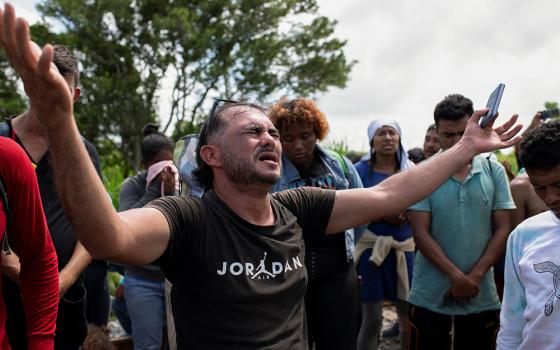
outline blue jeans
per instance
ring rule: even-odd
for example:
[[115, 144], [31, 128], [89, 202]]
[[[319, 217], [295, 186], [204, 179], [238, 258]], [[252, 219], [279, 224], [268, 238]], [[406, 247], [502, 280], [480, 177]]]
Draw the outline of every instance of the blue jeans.
[[164, 282], [159, 282], [137, 277], [127, 274], [124, 283], [124, 291], [125, 299], [130, 317], [132, 329], [132, 336], [135, 350], [160, 350], [163, 336], [163, 329], [165, 322], [165, 293]]
[[132, 330], [131, 323], [126, 303], [124, 297], [120, 299], [116, 298], [112, 299], [111, 309], [127, 335], [132, 335]]

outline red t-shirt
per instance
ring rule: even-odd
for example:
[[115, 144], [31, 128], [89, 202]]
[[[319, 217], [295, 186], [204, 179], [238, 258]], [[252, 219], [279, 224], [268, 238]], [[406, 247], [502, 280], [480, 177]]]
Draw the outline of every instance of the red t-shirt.
[[[20, 277], [20, 285], [25, 309], [28, 339], [28, 349], [53, 349], [59, 294], [58, 266], [56, 254], [49, 233], [43, 210], [35, 172], [31, 163], [22, 148], [9, 138], [0, 137], [0, 175], [7, 193], [8, 203], [12, 213], [11, 226], [8, 233], [9, 241], [13, 250], [19, 257], [21, 266]], [[0, 293], [0, 349], [10, 349], [5, 331], [6, 311], [3, 300]], [[5, 212], [0, 201], [0, 233], [4, 232], [6, 224]]]

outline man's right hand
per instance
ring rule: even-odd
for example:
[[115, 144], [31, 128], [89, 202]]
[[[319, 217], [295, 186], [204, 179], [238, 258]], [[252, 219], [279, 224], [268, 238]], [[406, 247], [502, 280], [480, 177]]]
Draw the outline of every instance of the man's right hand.
[[73, 106], [73, 100], [71, 92], [65, 80], [53, 63], [52, 64], [54, 52], [52, 45], [47, 45], [41, 50], [38, 45], [31, 41], [27, 22], [22, 18], [16, 18], [14, 7], [6, 3], [4, 11], [0, 10], [0, 42], [11, 65], [22, 79], [25, 92], [29, 99], [30, 105], [42, 113], [38, 117], [45, 127], [54, 128], [67, 121], [72, 120]]
[[452, 287], [447, 291], [445, 295], [453, 299], [458, 302], [465, 302], [477, 296], [480, 292], [479, 285], [474, 279], [462, 273], [460, 273], [452, 279]]

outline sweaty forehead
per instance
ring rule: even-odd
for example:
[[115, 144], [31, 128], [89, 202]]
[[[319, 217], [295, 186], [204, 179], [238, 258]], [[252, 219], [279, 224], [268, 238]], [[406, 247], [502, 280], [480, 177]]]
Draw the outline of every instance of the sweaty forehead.
[[268, 128], [274, 126], [266, 114], [262, 111], [256, 108], [248, 106], [235, 106], [228, 109], [225, 114], [224, 117], [230, 121], [230, 125], [243, 126], [254, 124]]

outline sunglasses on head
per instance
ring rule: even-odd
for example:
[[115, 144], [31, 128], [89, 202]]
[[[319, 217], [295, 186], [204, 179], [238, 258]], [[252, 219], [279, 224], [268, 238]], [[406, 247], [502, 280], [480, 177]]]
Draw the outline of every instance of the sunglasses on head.
[[214, 122], [216, 112], [222, 105], [227, 104], [237, 104], [240, 102], [233, 100], [217, 98], [214, 98], [214, 102], [211, 109], [206, 122], [206, 127], [203, 134], [204, 138], [204, 143], [208, 142], [207, 141], [209, 131], [211, 128], [213, 120]]

